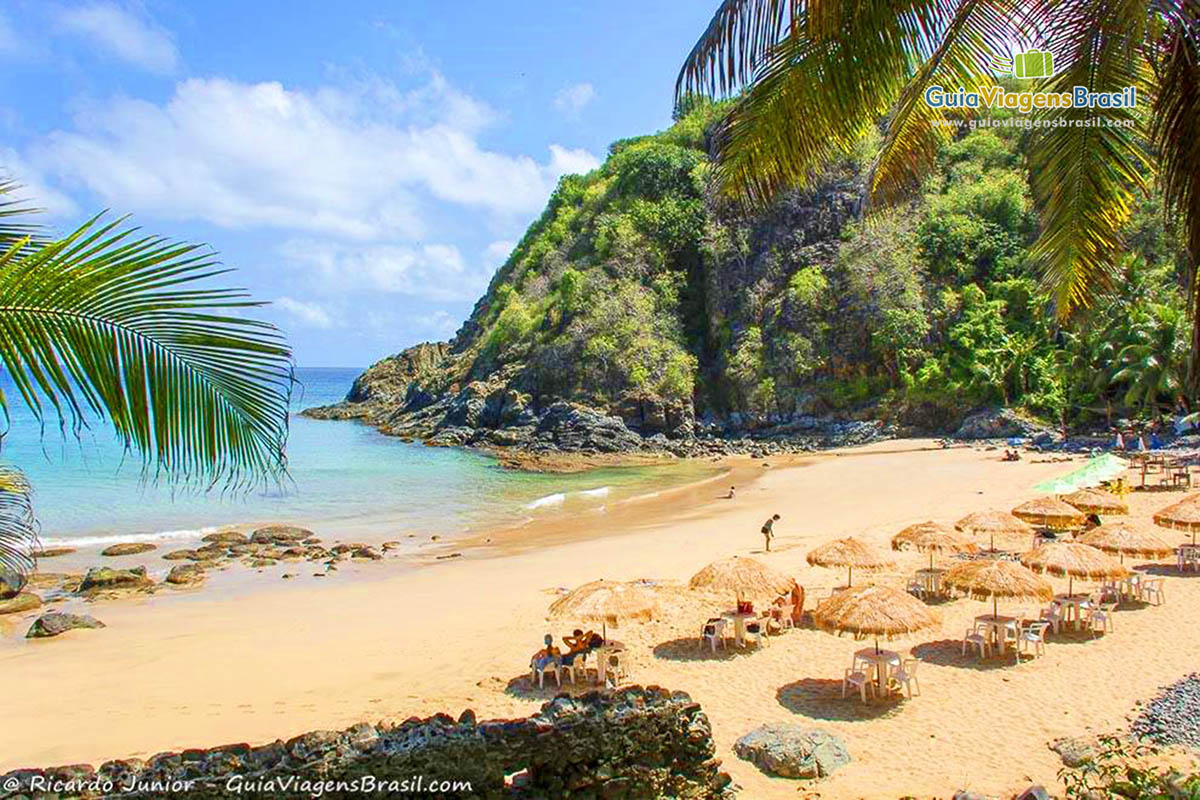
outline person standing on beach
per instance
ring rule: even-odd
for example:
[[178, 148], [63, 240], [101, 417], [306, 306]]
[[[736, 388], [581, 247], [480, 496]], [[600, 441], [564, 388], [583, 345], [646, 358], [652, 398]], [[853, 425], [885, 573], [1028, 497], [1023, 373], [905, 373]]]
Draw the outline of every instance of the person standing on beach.
[[770, 543], [773, 537], [774, 539], [773, 528], [774, 522], [780, 519], [780, 515], [776, 513], [763, 524], [761, 531], [765, 539], [765, 550], [770, 553]]

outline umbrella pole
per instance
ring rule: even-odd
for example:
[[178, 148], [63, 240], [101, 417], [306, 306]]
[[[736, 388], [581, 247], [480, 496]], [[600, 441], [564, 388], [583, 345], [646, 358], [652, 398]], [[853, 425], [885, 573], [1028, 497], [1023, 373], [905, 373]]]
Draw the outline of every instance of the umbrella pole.
[[874, 638], [875, 650], [876, 655], [878, 655], [880, 651], [879, 647], [878, 634], [876, 634]]
[[848, 583], [847, 588], [850, 588], [852, 585], [852, 566], [848, 568]]
[[932, 550], [930, 552], [930, 570], [932, 570], [934, 566], [934, 554]]
[[1069, 586], [1068, 595], [1073, 597], [1073, 576], [1069, 576]]
[[993, 620], [998, 619], [998, 611], [997, 598], [995, 594], [993, 594]]

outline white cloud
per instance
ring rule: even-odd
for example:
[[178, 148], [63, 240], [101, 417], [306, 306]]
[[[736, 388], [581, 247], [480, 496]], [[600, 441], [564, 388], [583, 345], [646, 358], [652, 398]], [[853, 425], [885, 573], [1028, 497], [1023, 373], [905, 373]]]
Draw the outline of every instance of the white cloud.
[[486, 262], [494, 267], [498, 267], [504, 263], [515, 248], [518, 243], [508, 240], [500, 240], [490, 243], [484, 251], [484, 255]]
[[492, 270], [489, 265], [468, 265], [456, 246], [444, 244], [410, 245], [402, 244], [358, 245], [327, 240], [298, 240], [287, 241], [281, 249], [282, 255], [292, 263], [310, 271], [322, 286], [331, 291], [350, 292], [355, 290], [399, 294], [437, 301], [475, 300], [486, 286]]
[[26, 202], [28, 206], [39, 209], [48, 217], [58, 217], [74, 215], [78, 210], [74, 202], [67, 196], [51, 188], [45, 183], [44, 176], [11, 148], [0, 147], [0, 177], [14, 181], [22, 187], [8, 199], [19, 199]]
[[420, 335], [439, 340], [447, 339], [454, 334], [459, 326], [459, 321], [447, 311], [439, 309], [429, 314], [418, 316], [412, 319], [412, 329]]
[[568, 117], [577, 117], [583, 109], [591, 103], [596, 94], [594, 86], [590, 83], [584, 82], [566, 87], [557, 92], [553, 101], [556, 109]]
[[476, 135], [497, 117], [486, 105], [457, 91], [436, 74], [426, 85], [407, 93], [382, 80], [363, 80], [349, 88], [324, 88], [310, 92], [288, 89], [276, 82], [250, 84], [218, 79], [193, 79], [181, 82], [165, 105], [121, 97], [76, 115], [74, 130], [54, 132], [33, 151], [37, 163], [69, 184], [85, 186], [114, 208], [178, 219], [198, 219], [228, 227], [270, 226], [343, 238], [389, 240], [421, 238], [426, 232], [423, 210], [434, 200], [485, 210], [508, 220], [539, 211], [562, 173], [592, 170], [600, 162], [588, 152], [551, 145], [546, 161], [487, 150]]
[[174, 71], [178, 63], [178, 54], [170, 34], [149, 22], [140, 19], [111, 3], [94, 3], [63, 8], [57, 18], [61, 31], [85, 37], [99, 48], [120, 59], [154, 72], [169, 73]]
[[333, 326], [332, 316], [319, 304], [297, 300], [283, 295], [274, 301], [274, 306], [282, 310], [302, 323], [316, 328], [327, 329]]
[[23, 49], [20, 38], [16, 34], [7, 18], [2, 14], [0, 14], [0, 54], [9, 55], [17, 55], [21, 53]]

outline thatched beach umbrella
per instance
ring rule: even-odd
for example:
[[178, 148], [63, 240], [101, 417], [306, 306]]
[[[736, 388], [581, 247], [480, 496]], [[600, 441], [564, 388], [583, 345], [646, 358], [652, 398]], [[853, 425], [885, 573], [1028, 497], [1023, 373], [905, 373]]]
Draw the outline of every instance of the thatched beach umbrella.
[[855, 568], [867, 571], [875, 571], [890, 568], [895, 564], [893, 559], [853, 537], [848, 537], [831, 541], [816, 548], [807, 554], [806, 560], [811, 565], [829, 568], [839, 568], [844, 567], [848, 569], [848, 586], [852, 585], [852, 573]]
[[1031, 524], [1054, 530], [1068, 530], [1081, 527], [1085, 521], [1085, 514], [1073, 506], [1056, 498], [1047, 496], [1034, 499], [1018, 506], [1011, 511], [1013, 515]]
[[1049, 600], [1053, 595], [1053, 588], [1050, 583], [1027, 568], [1012, 561], [987, 559], [960, 563], [950, 568], [942, 578], [943, 585], [963, 592], [976, 599], [993, 599], [993, 617], [998, 616], [997, 598], [1017, 600]]
[[1021, 536], [1026, 541], [1030, 540], [1034, 533], [1034, 529], [1027, 523], [1008, 512], [996, 511], [976, 512], [968, 515], [957, 522], [955, 526], [958, 530], [978, 536], [987, 535], [989, 539], [989, 550], [995, 551], [995, 539], [997, 535], [1004, 536]]
[[1128, 505], [1119, 497], [1109, 492], [1096, 488], [1085, 488], [1062, 496], [1062, 500], [1085, 514], [1110, 515], [1121, 515], [1128, 514], [1129, 510]]
[[768, 598], [773, 599], [792, 590], [796, 583], [793, 578], [755, 559], [735, 556], [711, 563], [692, 576], [688, 583], [690, 589], [735, 595], [737, 599]]
[[833, 633], [850, 633], [856, 636], [874, 636], [877, 653], [879, 648], [878, 641], [880, 635], [889, 638], [914, 633], [937, 626], [939, 621], [924, 604], [909, 594], [890, 587], [871, 585], [840, 592], [822, 601], [813, 612], [816, 626]]
[[1142, 558], [1158, 559], [1169, 556], [1175, 549], [1156, 535], [1123, 520], [1098, 526], [1079, 539], [1080, 543], [1092, 546], [1109, 553], [1117, 553], [1122, 564], [1125, 555]]
[[1041, 545], [1021, 556], [1021, 563], [1033, 570], [1070, 578], [1068, 594], [1073, 594], [1073, 580], [1076, 576], [1086, 580], [1113, 580], [1125, 577], [1130, 573], [1123, 565], [1106, 553], [1089, 545], [1073, 542], [1052, 542]]
[[1196, 534], [1200, 527], [1200, 495], [1192, 495], [1157, 512], [1153, 516], [1154, 523], [1162, 527], [1190, 532], [1192, 536], [1192, 543], [1196, 544]]
[[554, 601], [549, 608], [549, 618], [566, 618], [579, 621], [602, 621], [605, 639], [607, 624], [619, 625], [623, 621], [634, 620], [643, 621], [651, 619], [658, 611], [658, 603], [655, 594], [645, 587], [637, 584], [602, 579], [582, 585]]
[[975, 549], [974, 545], [962, 534], [946, 524], [929, 521], [908, 526], [892, 537], [892, 546], [893, 550], [913, 549], [930, 554], [930, 570], [934, 564], [934, 552], [967, 552]]

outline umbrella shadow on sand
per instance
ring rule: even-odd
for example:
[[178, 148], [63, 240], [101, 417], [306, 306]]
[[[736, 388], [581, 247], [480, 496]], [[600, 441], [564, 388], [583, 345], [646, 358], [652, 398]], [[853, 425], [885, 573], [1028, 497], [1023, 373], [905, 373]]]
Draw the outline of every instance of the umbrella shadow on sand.
[[1188, 579], [1200, 577], [1200, 571], [1195, 570], [1189, 571], [1180, 571], [1176, 564], [1148, 564], [1135, 566], [1133, 569], [1144, 574], [1176, 578], [1184, 578]]
[[893, 697], [883, 700], [875, 699], [863, 704], [858, 693], [851, 688], [846, 697], [842, 698], [842, 681], [836, 679], [806, 678], [781, 686], [777, 691], [777, 702], [790, 711], [810, 718], [831, 721], [857, 721], [881, 719], [894, 716], [900, 712], [904, 704], [904, 699]]
[[936, 665], [984, 671], [1014, 667], [1016, 663], [1009, 652], [1002, 656], [993, 655], [985, 659], [980, 659], [976, 650], [968, 649], [964, 655], [961, 640], [946, 639], [919, 644], [912, 649], [913, 656], [920, 661]]
[[703, 661], [725, 661], [754, 654], [757, 648], [739, 647], [730, 642], [724, 647], [718, 646], [715, 653], [706, 641], [701, 645], [698, 635], [678, 638], [660, 643], [653, 648], [653, 655], [657, 658], [665, 660], [686, 662]]

